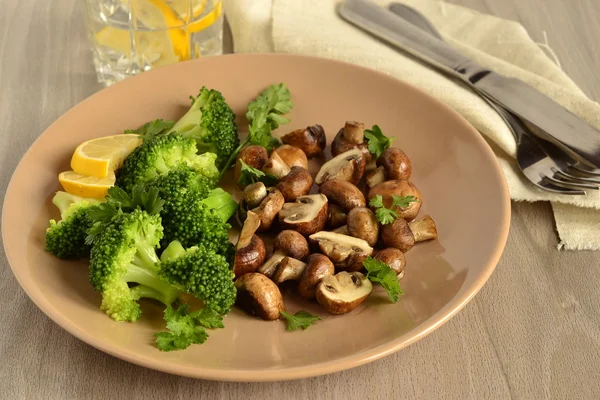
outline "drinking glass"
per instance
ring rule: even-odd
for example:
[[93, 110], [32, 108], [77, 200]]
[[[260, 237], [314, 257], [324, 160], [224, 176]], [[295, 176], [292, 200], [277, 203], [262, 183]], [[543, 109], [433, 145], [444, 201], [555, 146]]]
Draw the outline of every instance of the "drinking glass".
[[195, 58], [222, 54], [222, 35], [223, 27], [222, 0], [85, 0], [86, 16], [89, 36], [92, 44], [93, 60], [95, 65], [98, 81], [108, 86], [127, 77], [161, 66]]

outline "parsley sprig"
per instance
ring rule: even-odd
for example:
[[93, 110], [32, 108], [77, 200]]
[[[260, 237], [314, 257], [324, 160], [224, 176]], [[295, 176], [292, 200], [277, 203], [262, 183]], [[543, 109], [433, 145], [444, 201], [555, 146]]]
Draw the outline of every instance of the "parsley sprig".
[[281, 314], [286, 320], [287, 324], [286, 331], [293, 331], [299, 329], [306, 329], [317, 321], [322, 319], [318, 316], [314, 316], [306, 311], [302, 310], [293, 315], [286, 312], [282, 310]]
[[240, 158], [241, 166], [241, 170], [240, 177], [238, 180], [238, 182], [241, 187], [245, 187], [251, 184], [258, 182], [263, 182], [267, 186], [272, 186], [276, 184], [278, 180], [276, 176], [264, 172], [248, 165], [242, 160]]
[[389, 148], [393, 139], [385, 136], [378, 125], [374, 125], [370, 130], [365, 130], [365, 137], [367, 141], [369, 151], [376, 157], [374, 158], [379, 158], [384, 151]]
[[409, 206], [412, 202], [416, 202], [418, 201], [415, 196], [402, 196], [392, 195], [392, 204], [390, 208], [386, 207], [383, 201], [383, 197], [381, 195], [377, 195], [369, 201], [369, 205], [375, 209], [375, 213], [377, 218], [382, 225], [386, 225], [392, 223], [397, 217], [398, 219], [398, 214], [394, 208], [405, 208]]
[[371, 257], [369, 257], [362, 262], [367, 272], [367, 277], [371, 282], [378, 283], [386, 290], [391, 301], [395, 304], [398, 300], [400, 295], [404, 294], [400, 287], [397, 275], [393, 269], [383, 262]]

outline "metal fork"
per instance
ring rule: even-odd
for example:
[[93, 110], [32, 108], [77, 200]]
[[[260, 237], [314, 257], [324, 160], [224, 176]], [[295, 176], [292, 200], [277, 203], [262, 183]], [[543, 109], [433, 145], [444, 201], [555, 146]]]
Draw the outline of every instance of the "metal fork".
[[[539, 138], [533, 134], [527, 126], [515, 115], [494, 102], [494, 101], [479, 93], [484, 100], [500, 115], [509, 127], [517, 143], [517, 162], [522, 172], [534, 185], [543, 190], [560, 194], [579, 195], [586, 194], [585, 189], [599, 190], [600, 186], [600, 170], [589, 166], [572, 157], [552, 143]], [[419, 11], [400, 3], [394, 3], [390, 5], [390, 10], [400, 17], [441, 40], [443, 39], [439, 32]]]

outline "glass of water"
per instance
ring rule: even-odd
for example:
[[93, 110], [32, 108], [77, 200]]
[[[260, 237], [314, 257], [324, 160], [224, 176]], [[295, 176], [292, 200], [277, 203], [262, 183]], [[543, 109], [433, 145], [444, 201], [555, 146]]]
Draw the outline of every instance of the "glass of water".
[[84, 0], [86, 5], [86, 16], [98, 81], [108, 86], [127, 77], [161, 66], [196, 58], [222, 54], [222, 35], [223, 27], [222, 0]]

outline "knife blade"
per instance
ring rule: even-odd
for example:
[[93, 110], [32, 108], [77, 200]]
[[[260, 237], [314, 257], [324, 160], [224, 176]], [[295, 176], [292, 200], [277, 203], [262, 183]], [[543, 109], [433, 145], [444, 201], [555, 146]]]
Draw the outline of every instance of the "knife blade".
[[581, 161], [600, 168], [600, 132], [593, 128], [589, 124], [543, 94], [520, 80], [503, 76], [481, 66], [458, 52], [444, 42], [428, 34], [386, 9], [366, 0], [345, 0], [339, 5], [338, 12], [342, 18], [388, 43], [399, 48], [443, 72], [452, 74], [480, 93], [495, 101], [521, 118], [528, 124], [537, 128], [533, 132], [543, 139], [551, 141]]

